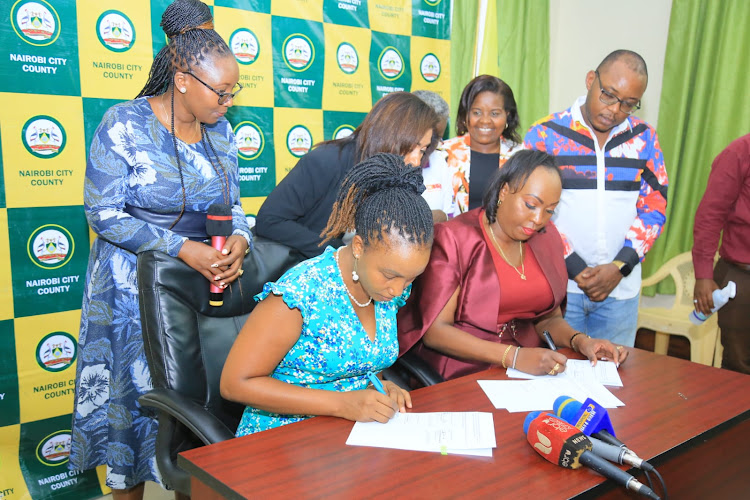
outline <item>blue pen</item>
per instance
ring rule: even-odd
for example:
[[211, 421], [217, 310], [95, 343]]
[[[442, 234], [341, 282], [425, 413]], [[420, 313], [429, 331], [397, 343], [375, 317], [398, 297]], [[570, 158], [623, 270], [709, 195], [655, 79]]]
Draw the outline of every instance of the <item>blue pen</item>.
[[376, 377], [374, 373], [370, 372], [368, 372], [368, 377], [375, 389], [379, 392], [385, 395], [387, 395], [387, 394], [380, 380]]

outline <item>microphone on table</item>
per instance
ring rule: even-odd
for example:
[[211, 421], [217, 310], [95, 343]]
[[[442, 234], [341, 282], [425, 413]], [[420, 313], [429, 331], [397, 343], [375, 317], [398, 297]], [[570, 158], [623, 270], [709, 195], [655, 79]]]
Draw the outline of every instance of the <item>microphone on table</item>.
[[622, 460], [612, 460], [620, 463], [625, 463], [649, 471], [654, 470], [653, 466], [639, 457], [622, 442], [616, 438], [607, 410], [590, 398], [582, 403], [569, 396], [560, 396], [555, 401], [553, 405], [554, 414], [562, 420], [576, 427], [586, 435], [597, 439], [606, 444], [622, 449], [624, 452]]
[[655, 469], [651, 464], [629, 451], [629, 449], [613, 445], [605, 442], [594, 437], [589, 436], [592, 446], [593, 453], [611, 462], [628, 465], [650, 472], [655, 471]]
[[[211, 246], [219, 252], [223, 250], [227, 237], [231, 235], [232, 231], [232, 214], [230, 205], [217, 203], [209, 206], [206, 221], [206, 234], [211, 237]], [[210, 289], [209, 305], [214, 306], [223, 306], [223, 290], [211, 282]]]
[[593, 446], [589, 438], [578, 429], [548, 413], [532, 412], [524, 420], [524, 431], [531, 446], [546, 460], [565, 468], [576, 469], [585, 466], [626, 488], [654, 500], [660, 500], [659, 496], [649, 487], [641, 483], [631, 475], [615, 466], [603, 458], [592, 452]]

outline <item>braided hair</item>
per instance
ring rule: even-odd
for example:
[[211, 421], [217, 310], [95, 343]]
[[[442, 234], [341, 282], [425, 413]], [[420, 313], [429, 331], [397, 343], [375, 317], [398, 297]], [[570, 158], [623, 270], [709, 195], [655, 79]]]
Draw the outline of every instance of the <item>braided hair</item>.
[[[174, 152], [180, 178], [182, 194], [182, 202], [180, 213], [170, 227], [171, 230], [182, 217], [185, 211], [187, 199], [183, 174], [175, 130], [174, 88], [173, 84], [175, 72], [190, 72], [191, 68], [204, 66], [204, 62], [233, 54], [221, 36], [213, 28], [213, 18], [209, 7], [198, 0], [175, 0], [164, 11], [160, 25], [168, 38], [168, 44], [157, 53], [150, 69], [147, 82], [136, 98], [162, 95], [170, 90], [171, 105], [170, 126]], [[222, 192], [224, 203], [229, 204], [229, 180], [204, 124], [200, 124], [201, 138], [209, 160], [216, 174], [222, 181]]]
[[347, 175], [340, 188], [327, 225], [321, 234], [324, 239], [321, 245], [347, 231], [355, 229], [366, 245], [375, 240], [383, 242], [385, 234], [393, 231], [410, 243], [422, 245], [430, 245], [433, 237], [433, 221], [431, 211], [426, 201], [420, 195], [425, 189], [420, 168], [407, 166], [401, 156], [388, 153], [379, 153], [354, 166]]
[[168, 38], [168, 44], [157, 53], [151, 67], [147, 83], [136, 97], [161, 95], [167, 91], [172, 84], [174, 75], [177, 71], [189, 71], [192, 67], [200, 66], [209, 58], [219, 57], [231, 54], [231, 50], [223, 39], [213, 28], [213, 18], [208, 6], [197, 0], [175, 0], [164, 11], [160, 25]]

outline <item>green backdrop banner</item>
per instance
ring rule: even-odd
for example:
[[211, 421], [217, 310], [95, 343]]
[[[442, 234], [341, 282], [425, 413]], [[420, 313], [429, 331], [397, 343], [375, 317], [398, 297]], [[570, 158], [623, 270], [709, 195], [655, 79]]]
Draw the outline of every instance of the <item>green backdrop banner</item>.
[[[167, 41], [158, 23], [170, 0], [14, 0], [2, 3], [0, 31], [0, 319], [0, 496], [3, 500], [27, 498], [84, 499], [106, 494], [103, 468], [86, 472], [68, 471], [80, 309], [91, 236], [83, 211], [83, 188], [87, 152], [95, 130], [108, 107], [137, 95], [144, 84], [154, 55]], [[209, 0], [217, 30], [231, 47], [240, 68], [240, 81], [245, 87], [227, 116], [237, 137], [242, 202], [251, 217], [271, 190], [315, 143], [351, 134], [377, 99], [392, 91], [433, 90], [450, 102], [451, 26], [452, 0]]]

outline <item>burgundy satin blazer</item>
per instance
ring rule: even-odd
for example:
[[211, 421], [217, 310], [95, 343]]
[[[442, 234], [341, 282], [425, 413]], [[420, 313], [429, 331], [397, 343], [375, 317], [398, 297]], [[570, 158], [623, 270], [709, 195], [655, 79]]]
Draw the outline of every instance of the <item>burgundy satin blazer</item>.
[[426, 347], [420, 341], [459, 285], [460, 289], [454, 321], [454, 326], [481, 339], [529, 347], [539, 347], [543, 344], [533, 325], [534, 320], [552, 311], [564, 302], [568, 280], [562, 240], [555, 226], [550, 221], [545, 229], [532, 236], [527, 243], [537, 260], [552, 289], [554, 300], [550, 307], [533, 318], [516, 321], [516, 336], [507, 331], [499, 338], [505, 324], [498, 324], [498, 315], [502, 302], [502, 280], [497, 274], [490, 250], [483, 235], [479, 215], [482, 208], [477, 208], [446, 222], [435, 225], [435, 236], [429, 263], [423, 274], [415, 280], [410, 298], [398, 314], [400, 354], [412, 349], [447, 380], [489, 368], [489, 364], [455, 359]]

